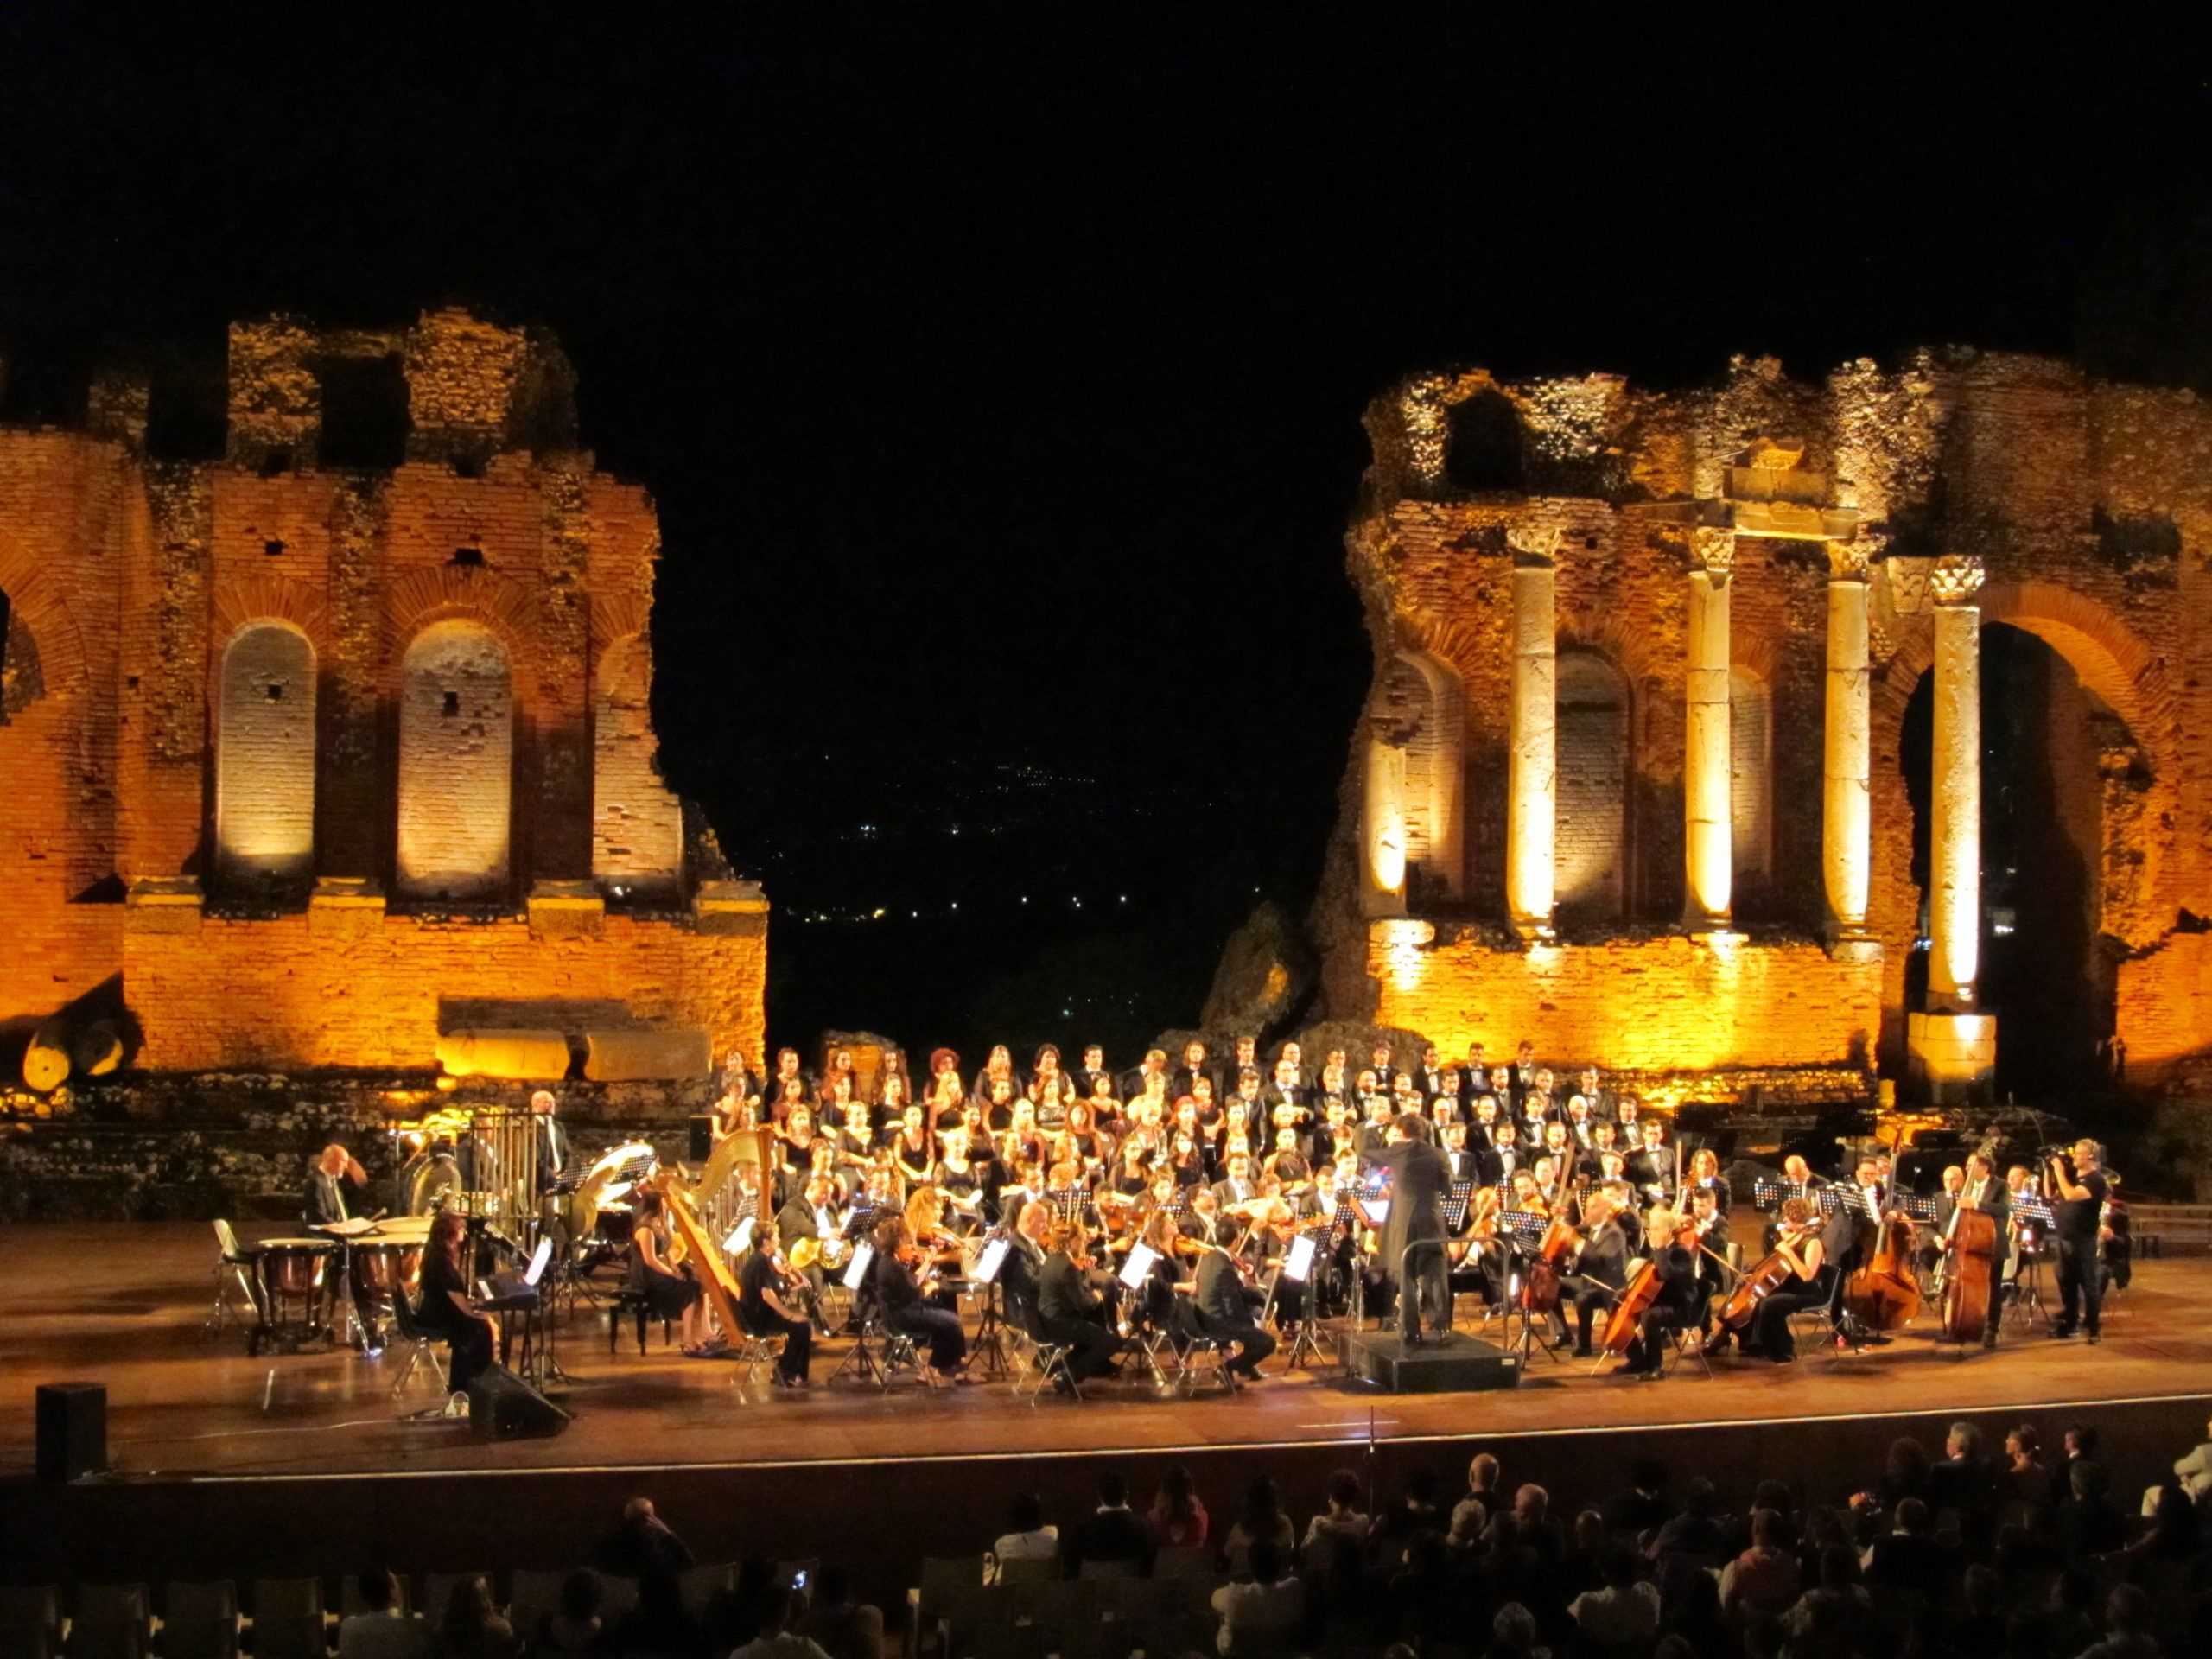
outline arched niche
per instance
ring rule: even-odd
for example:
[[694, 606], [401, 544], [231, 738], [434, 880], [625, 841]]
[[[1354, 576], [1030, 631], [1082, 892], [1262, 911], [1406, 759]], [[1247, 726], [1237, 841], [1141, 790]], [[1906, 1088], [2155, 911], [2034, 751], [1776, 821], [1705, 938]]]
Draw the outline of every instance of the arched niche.
[[397, 874], [398, 892], [405, 897], [483, 902], [504, 896], [509, 885], [514, 709], [511, 663], [505, 646], [488, 627], [463, 618], [429, 624], [410, 643], [402, 664], [399, 717]]
[[313, 874], [316, 761], [316, 652], [304, 632], [289, 623], [264, 619], [247, 622], [234, 632], [223, 651], [219, 679], [215, 777], [215, 866], [219, 882], [234, 887], [302, 879]]
[[1556, 904], [1562, 916], [1618, 918], [1624, 910], [1626, 890], [1626, 792], [1630, 772], [1628, 690], [1624, 676], [1604, 655], [1586, 646], [1561, 645], [1556, 658], [1556, 812], [1554, 833]]
[[1449, 410], [1446, 453], [1446, 475], [1453, 488], [1471, 493], [1523, 493], [1528, 486], [1523, 426], [1519, 412], [1502, 392], [1486, 388], [1453, 406]]

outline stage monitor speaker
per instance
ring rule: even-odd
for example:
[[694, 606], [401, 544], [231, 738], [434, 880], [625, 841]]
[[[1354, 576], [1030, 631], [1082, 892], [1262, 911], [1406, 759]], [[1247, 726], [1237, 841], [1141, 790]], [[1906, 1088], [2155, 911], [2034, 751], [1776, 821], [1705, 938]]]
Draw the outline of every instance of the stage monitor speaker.
[[489, 1440], [528, 1437], [551, 1437], [564, 1432], [571, 1417], [504, 1367], [494, 1364], [477, 1377], [468, 1388], [472, 1427], [477, 1438]]
[[63, 1382], [38, 1385], [35, 1395], [35, 1470], [40, 1481], [67, 1482], [88, 1473], [103, 1471], [107, 1466], [106, 1388], [94, 1382]]
[[703, 1164], [711, 1159], [714, 1148], [713, 1118], [707, 1114], [689, 1116], [689, 1141], [688, 1151], [690, 1161]]

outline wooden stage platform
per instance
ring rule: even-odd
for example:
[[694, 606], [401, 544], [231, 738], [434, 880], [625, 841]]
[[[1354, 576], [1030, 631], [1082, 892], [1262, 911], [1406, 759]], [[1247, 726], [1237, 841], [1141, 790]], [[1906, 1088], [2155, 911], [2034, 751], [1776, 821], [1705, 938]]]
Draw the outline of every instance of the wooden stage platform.
[[[1997, 1430], [2024, 1416], [2051, 1435], [2077, 1417], [2098, 1421], [2120, 1458], [2170, 1459], [2196, 1441], [2212, 1395], [2212, 1261], [2173, 1259], [2139, 1265], [2135, 1286], [2111, 1309], [2101, 1347], [2035, 1335], [1961, 1356], [1912, 1331], [1861, 1357], [1781, 1367], [1734, 1358], [1647, 1384], [1535, 1357], [1518, 1389], [1459, 1395], [1382, 1395], [1328, 1371], [1280, 1377], [1238, 1395], [1180, 1397], [1133, 1382], [1107, 1382], [1085, 1401], [1018, 1401], [1005, 1384], [941, 1391], [823, 1385], [848, 1344], [820, 1344], [810, 1395], [734, 1386], [741, 1367], [684, 1359], [659, 1341], [641, 1358], [628, 1332], [610, 1360], [603, 1315], [579, 1314], [563, 1332], [559, 1357], [575, 1382], [560, 1398], [576, 1420], [560, 1438], [484, 1443], [461, 1423], [403, 1421], [435, 1399], [423, 1374], [395, 1400], [395, 1362], [343, 1351], [248, 1358], [238, 1332], [200, 1338], [212, 1292], [213, 1236], [203, 1224], [6, 1228], [0, 1295], [0, 1480], [14, 1496], [0, 1548], [99, 1552], [125, 1512], [184, 1525], [163, 1548], [190, 1557], [193, 1516], [218, 1503], [241, 1525], [264, 1524], [302, 1504], [428, 1507], [421, 1500], [493, 1476], [510, 1514], [524, 1491], [563, 1492], [562, 1504], [615, 1504], [630, 1490], [746, 1492], [804, 1506], [849, 1477], [885, 1490], [976, 1494], [957, 1525], [987, 1541], [1015, 1484], [1084, 1491], [1101, 1458], [1123, 1460], [1141, 1488], [1172, 1459], [1213, 1469], [1218, 1506], [1231, 1496], [1224, 1483], [1263, 1468], [1300, 1485], [1347, 1463], [1388, 1474], [1427, 1460], [1453, 1483], [1478, 1442], [1506, 1458], [1510, 1478], [1545, 1478], [1563, 1503], [1603, 1495], [1629, 1457], [1657, 1454], [1675, 1466], [1817, 1480], [1873, 1457], [1900, 1431], [1939, 1442], [1945, 1421], [1966, 1414]], [[35, 1383], [94, 1380], [108, 1386], [112, 1478], [58, 1491], [29, 1484]], [[345, 1549], [347, 1535], [306, 1530], [269, 1548]]]

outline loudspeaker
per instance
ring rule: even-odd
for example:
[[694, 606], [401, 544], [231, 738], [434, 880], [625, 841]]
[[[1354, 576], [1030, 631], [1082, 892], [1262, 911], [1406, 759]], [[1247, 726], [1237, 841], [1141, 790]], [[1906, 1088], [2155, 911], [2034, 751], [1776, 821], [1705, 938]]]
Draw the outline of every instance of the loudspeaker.
[[90, 1382], [67, 1382], [39, 1385], [35, 1394], [35, 1469], [40, 1481], [67, 1482], [85, 1474], [104, 1471], [107, 1467], [106, 1423], [107, 1392], [105, 1385]]
[[479, 1376], [468, 1387], [472, 1428], [478, 1439], [557, 1436], [568, 1427], [571, 1417], [504, 1367], [494, 1364]]
[[690, 1161], [703, 1164], [710, 1160], [713, 1153], [713, 1119], [711, 1116], [701, 1115], [689, 1116], [689, 1158]]

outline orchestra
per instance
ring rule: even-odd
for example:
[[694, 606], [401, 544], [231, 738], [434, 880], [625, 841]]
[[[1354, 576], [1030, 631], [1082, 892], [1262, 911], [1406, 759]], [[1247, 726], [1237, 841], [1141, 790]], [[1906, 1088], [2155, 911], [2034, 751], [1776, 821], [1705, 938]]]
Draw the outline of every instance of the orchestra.
[[[1415, 1343], [1452, 1342], [1467, 1294], [1491, 1340], [1643, 1378], [1667, 1374], [1672, 1355], [1790, 1363], [1812, 1332], [1842, 1351], [1878, 1349], [1908, 1327], [1989, 1351], [2003, 1330], [2045, 1320], [2052, 1336], [2099, 1340], [2107, 1287], [2125, 1282], [2128, 1219], [2094, 1141], [2000, 1161], [1991, 1142], [1944, 1169], [1932, 1197], [1902, 1189], [1891, 1149], [1862, 1142], [1834, 1179], [1794, 1147], [1774, 1166], [1737, 1160], [1590, 1068], [1547, 1067], [1524, 1042], [1510, 1065], [1373, 1046], [1357, 1071], [1339, 1048], [1314, 1058], [1287, 1042], [1269, 1059], [1247, 1038], [1219, 1061], [1198, 1039], [1117, 1074], [1094, 1045], [1071, 1071], [1049, 1044], [1021, 1063], [1001, 1044], [969, 1075], [953, 1050], [935, 1050], [920, 1080], [889, 1050], [864, 1073], [842, 1047], [814, 1074], [786, 1047], [764, 1082], [734, 1050], [715, 1071], [712, 1160], [703, 1170], [665, 1162], [644, 1141], [589, 1157], [575, 1147], [550, 1090], [505, 1115], [448, 1109], [393, 1131], [403, 1162], [388, 1206], [376, 1206], [359, 1160], [334, 1144], [308, 1170], [302, 1206], [306, 1230], [366, 1250], [383, 1216], [439, 1217], [429, 1328], [481, 1353], [480, 1322], [510, 1311], [471, 1303], [467, 1255], [557, 1239], [560, 1279], [620, 1262], [624, 1291], [648, 1313], [679, 1325], [685, 1356], [721, 1357], [741, 1338], [774, 1351], [777, 1386], [804, 1390], [819, 1339], [902, 1338], [925, 1382], [977, 1382], [976, 1358], [1026, 1338], [1063, 1356], [1053, 1387], [1163, 1375], [1162, 1359], [1209, 1338], [1232, 1382], [1258, 1381], [1274, 1355], [1313, 1371], [1320, 1321], [1356, 1319]], [[2045, 1312], [2040, 1274], [2055, 1265], [2058, 1312]], [[374, 1340], [378, 1309], [363, 1306], [358, 1325]]]

